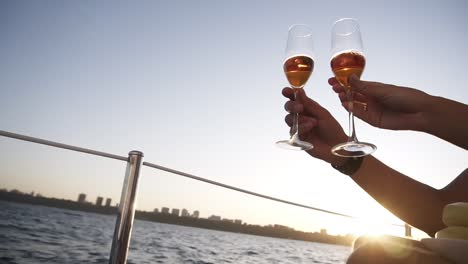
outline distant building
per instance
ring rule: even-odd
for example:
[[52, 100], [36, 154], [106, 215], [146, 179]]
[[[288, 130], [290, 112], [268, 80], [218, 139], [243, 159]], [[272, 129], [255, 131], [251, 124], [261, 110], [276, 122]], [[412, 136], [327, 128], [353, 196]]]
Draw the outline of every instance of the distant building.
[[199, 218], [200, 214], [198, 210], [195, 210], [192, 215], [193, 218]]
[[103, 197], [98, 196], [96, 200], [96, 206], [102, 206], [103, 201]]
[[187, 209], [184, 208], [182, 211], [181, 216], [184, 217], [189, 217], [190, 215]]
[[153, 213], [157, 213], [155, 214], [159, 213], [158, 207], [157, 209], [156, 207], [153, 211]]
[[208, 220], [217, 221], [221, 221], [221, 217], [220, 216], [212, 215], [209, 217], [208, 216]]
[[294, 229], [287, 226], [276, 224], [272, 226], [274, 227], [273, 228], [280, 230], [292, 230]]
[[164, 214], [169, 214], [170, 209], [167, 207], [162, 207], [161, 209], [161, 213]]
[[171, 214], [174, 215], [179, 216], [180, 210], [178, 209], [173, 208]]
[[80, 194], [79, 194], [77, 202], [80, 203], [85, 203], [86, 201], [86, 194], [82, 193]]
[[110, 207], [111, 205], [112, 198], [111, 200], [111, 198], [107, 198], [106, 201], [105, 207], [106, 205], [106, 207]]
[[225, 222], [230, 223], [234, 223], [234, 220], [225, 218], [223, 218], [222, 221]]
[[242, 225], [240, 224], [242, 224], [242, 220], [238, 219], [237, 219], [233, 222], [236, 224]]
[[327, 235], [327, 230], [325, 229], [320, 229], [320, 234], [325, 235]]

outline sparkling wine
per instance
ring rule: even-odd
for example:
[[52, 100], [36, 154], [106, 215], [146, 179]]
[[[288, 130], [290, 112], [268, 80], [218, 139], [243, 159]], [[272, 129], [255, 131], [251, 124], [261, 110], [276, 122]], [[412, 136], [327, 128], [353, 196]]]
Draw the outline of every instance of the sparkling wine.
[[313, 70], [314, 66], [314, 62], [312, 58], [305, 56], [299, 55], [301, 56], [295, 56], [287, 59], [284, 63], [284, 71], [288, 80], [290, 84], [293, 88], [301, 88], [305, 85], [311, 74]]
[[346, 88], [349, 88], [348, 79], [354, 73], [359, 79], [365, 67], [365, 57], [361, 53], [354, 51], [347, 51], [334, 56], [331, 60], [331, 68], [334, 73], [336, 78], [340, 84]]

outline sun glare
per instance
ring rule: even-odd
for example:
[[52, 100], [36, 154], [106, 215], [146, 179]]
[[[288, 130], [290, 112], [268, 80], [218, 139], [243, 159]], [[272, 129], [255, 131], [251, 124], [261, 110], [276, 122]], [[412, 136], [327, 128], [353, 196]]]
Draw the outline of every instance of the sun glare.
[[378, 207], [373, 210], [360, 210], [359, 218], [354, 220], [353, 224], [355, 227], [355, 232], [359, 235], [375, 235], [373, 236], [385, 235], [404, 236], [405, 232], [404, 223], [399, 219], [386, 210], [381, 207]]
[[336, 219], [336, 221], [330, 222], [330, 226], [328, 230], [332, 233], [337, 234], [351, 234], [356, 236], [360, 236], [364, 235], [371, 236], [390, 235], [397, 236], [405, 236], [405, 230], [402, 222], [401, 226], [398, 225], [400, 221], [397, 220], [399, 219], [393, 220], [387, 213], [377, 214], [378, 213], [370, 215], [356, 219]]
[[[354, 229], [353, 228], [354, 232], [352, 233], [358, 236], [365, 235], [378, 236], [387, 234], [390, 235], [396, 235], [395, 233], [394, 226], [392, 226], [388, 224], [377, 221], [367, 221], [369, 220], [364, 221], [357, 220], [353, 223]], [[403, 231], [402, 231], [401, 235], [405, 232]]]

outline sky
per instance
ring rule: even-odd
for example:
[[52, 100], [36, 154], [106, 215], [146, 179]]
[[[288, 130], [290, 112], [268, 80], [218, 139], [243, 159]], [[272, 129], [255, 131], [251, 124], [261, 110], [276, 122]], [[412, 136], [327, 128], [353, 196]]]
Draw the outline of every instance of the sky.
[[[104, 1], [0, 1], [0, 129], [7, 131], [126, 156], [130, 150], [141, 150], [146, 161], [252, 191], [311, 206], [359, 217], [358, 221], [261, 199], [146, 167], [142, 169], [138, 192], [138, 210], [166, 207], [200, 211], [202, 217], [216, 215], [253, 224], [280, 224], [306, 231], [316, 231], [325, 227], [330, 233], [343, 234], [375, 226], [377, 230], [403, 235], [403, 228], [390, 228], [389, 223], [403, 223], [377, 203], [350, 179], [336, 171], [328, 164], [303, 153], [276, 148], [274, 142], [287, 138], [289, 129], [284, 122], [285, 110], [281, 89], [288, 85], [282, 69], [287, 30], [291, 24], [308, 24], [313, 30], [316, 57], [314, 73], [305, 88], [307, 94], [328, 109], [347, 130], [347, 114], [326, 80], [333, 75], [329, 67], [331, 25], [341, 17], [354, 17], [360, 22], [367, 61], [363, 79], [417, 88], [428, 93], [468, 103], [466, 64], [468, 40], [468, 4], [463, 1], [190, 1]], [[119, 201], [126, 163], [122, 162], [0, 137], [0, 188], [15, 189], [49, 196], [76, 200], [79, 193], [86, 193], [88, 200], [94, 202], [97, 196]], [[376, 157], [400, 172], [435, 188], [442, 188], [466, 168], [468, 152], [432, 136], [418, 132], [381, 130], [356, 120], [357, 138], [377, 145]]]

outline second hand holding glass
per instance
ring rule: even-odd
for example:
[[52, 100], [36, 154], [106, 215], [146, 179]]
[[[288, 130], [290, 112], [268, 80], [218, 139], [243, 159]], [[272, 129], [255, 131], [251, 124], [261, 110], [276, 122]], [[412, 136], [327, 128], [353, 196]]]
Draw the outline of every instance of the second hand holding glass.
[[[288, 32], [288, 37], [283, 68], [286, 76], [294, 92], [294, 99], [296, 99], [298, 89], [303, 89], [304, 86], [312, 73], [314, 67], [313, 52], [313, 47], [311, 29], [305, 25], [292, 25]], [[300, 140], [299, 136], [298, 119], [299, 115], [296, 112], [294, 115], [293, 124], [291, 128], [291, 135], [290, 139], [276, 142], [278, 146], [288, 149], [297, 150], [309, 150], [313, 148], [312, 144], [308, 142]]]
[[337, 80], [345, 89], [348, 103], [349, 117], [349, 136], [348, 141], [337, 145], [332, 148], [332, 154], [343, 157], [360, 157], [368, 155], [372, 153], [376, 150], [376, 146], [370, 143], [362, 142], [358, 141], [355, 130], [353, 108], [353, 93], [347, 79], [353, 74], [360, 78], [365, 66], [365, 58], [363, 52], [363, 47], [361, 35], [357, 20], [349, 18], [344, 18], [335, 22], [332, 31], [332, 45], [331, 50], [332, 56], [330, 64], [333, 72]]

